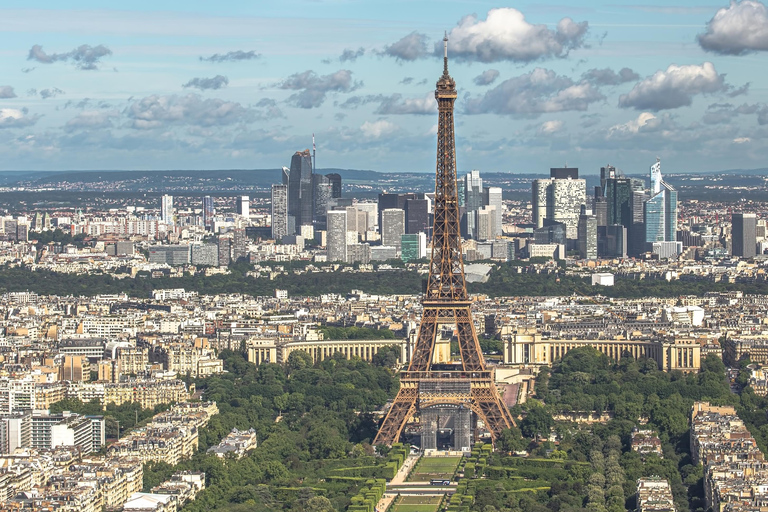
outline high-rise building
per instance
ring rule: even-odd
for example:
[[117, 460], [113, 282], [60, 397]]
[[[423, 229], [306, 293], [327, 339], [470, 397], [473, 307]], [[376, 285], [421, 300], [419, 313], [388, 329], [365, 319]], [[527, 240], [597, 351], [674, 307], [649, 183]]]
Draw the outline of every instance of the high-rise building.
[[578, 244], [580, 257], [583, 259], [588, 259], [592, 260], [597, 259], [598, 251], [597, 220], [596, 216], [583, 214], [579, 217], [578, 232]]
[[212, 196], [204, 196], [203, 201], [203, 207], [202, 211], [203, 215], [203, 223], [206, 230], [211, 231], [213, 228], [213, 220], [215, 213], [214, 202]]
[[173, 196], [169, 195], [163, 195], [161, 199], [161, 221], [164, 223], [169, 225], [174, 223], [173, 212]]
[[391, 208], [382, 211], [381, 241], [383, 246], [393, 246], [400, 250], [401, 244], [401, 238], [405, 231], [405, 214], [404, 210]]
[[752, 258], [756, 256], [756, 214], [733, 213], [731, 222], [732, 232], [732, 255], [736, 257], [745, 258]]
[[427, 251], [426, 234], [422, 232], [423, 233], [409, 234], [404, 234], [401, 238], [401, 259], [406, 262], [427, 257]]
[[232, 260], [236, 262], [248, 256], [247, 245], [247, 239], [244, 228], [237, 228], [233, 230], [232, 256]]
[[327, 260], [333, 262], [347, 262], [347, 210], [329, 210], [327, 213]]
[[550, 178], [559, 179], [578, 179], [578, 168], [568, 168], [567, 166], [563, 168], [550, 168]]
[[292, 156], [289, 175], [288, 192], [288, 215], [294, 219], [295, 233], [299, 233], [302, 225], [313, 225], [314, 202], [313, 195], [313, 174], [311, 158], [311, 154], [309, 150], [298, 151]]
[[625, 258], [627, 255], [627, 229], [623, 225], [617, 224], [606, 226], [598, 226], [598, 256], [608, 258]]
[[249, 215], [249, 196], [240, 196], [237, 200], [237, 214], [248, 219]]
[[271, 235], [274, 240], [280, 240], [285, 236], [289, 234], [288, 225], [288, 186], [283, 184], [273, 184], [271, 194]]
[[646, 246], [645, 250], [649, 250], [654, 242], [677, 242], [677, 193], [675, 189], [664, 181], [662, 177], [659, 158], [655, 163], [650, 168], [650, 198], [645, 201], [644, 212], [645, 240]]
[[429, 201], [426, 199], [417, 199], [407, 199], [404, 204], [406, 229], [406, 233], [411, 234], [415, 234], [421, 232], [427, 232], [429, 228], [429, 216], [428, 205]]
[[494, 228], [493, 239], [502, 235], [502, 191], [501, 187], [484, 187], [483, 191], [484, 199], [484, 206], [494, 207]]
[[231, 261], [231, 246], [232, 238], [228, 236], [224, 237], [223, 236], [218, 238], [218, 262], [219, 266], [228, 266]]
[[484, 206], [475, 212], [476, 239], [485, 241], [488, 240], [492, 240], [496, 238], [496, 210], [495, 206]]
[[569, 167], [566, 172], [553, 172], [553, 176], [564, 175], [564, 179], [553, 177], [549, 179], [538, 179], [533, 181], [532, 193], [533, 221], [537, 229], [546, 226], [545, 220], [566, 224], [566, 235], [568, 239], [576, 240], [578, 236], [578, 222], [582, 205], [586, 205], [586, 180], [572, 177], [578, 175], [578, 169]]
[[532, 205], [533, 223], [535, 228], [540, 228], [544, 226], [544, 221], [547, 217], [547, 206], [551, 198], [550, 179], [537, 179], [533, 181], [532, 188]]
[[328, 177], [314, 173], [313, 178], [313, 198], [314, 204], [313, 209], [314, 221], [314, 225], [318, 230], [322, 230], [326, 228], [326, 213], [333, 198], [332, 184]]
[[332, 198], [342, 198], [342, 179], [340, 175], [336, 173], [331, 173], [324, 176], [327, 178], [331, 185], [332, 194], [331, 195]]
[[578, 236], [578, 221], [582, 205], [586, 205], [586, 181], [583, 179], [569, 179], [554, 179], [552, 182], [552, 202], [548, 207], [548, 218], [556, 222], [563, 222], [566, 226], [566, 235], [568, 239], [576, 240]]
[[475, 212], [482, 208], [483, 204], [483, 181], [478, 170], [471, 170], [464, 178], [464, 204], [466, 211], [466, 215], [467, 237], [476, 238], [476, 225], [475, 227], [476, 217]]

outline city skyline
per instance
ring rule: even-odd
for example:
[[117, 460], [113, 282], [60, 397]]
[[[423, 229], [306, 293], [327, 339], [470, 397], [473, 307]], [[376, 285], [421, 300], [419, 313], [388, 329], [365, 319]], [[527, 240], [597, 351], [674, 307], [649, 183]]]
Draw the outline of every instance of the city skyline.
[[425, 70], [437, 65], [436, 46], [447, 30], [453, 73], [459, 85], [457, 136], [457, 172], [538, 172], [567, 163], [591, 175], [608, 162], [630, 174], [643, 173], [657, 155], [664, 160], [667, 173], [762, 167], [768, 152], [768, 92], [760, 86], [760, 70], [766, 59], [768, 14], [764, 4], [751, 0], [702, 6], [688, 1], [675, 6], [646, 6], [619, 2], [586, 7], [575, 2], [510, 6], [492, 3], [295, 1], [256, 7], [236, 2], [214, 7], [202, 3], [136, 2], [127, 10], [98, 9], [86, 0], [70, 2], [71, 10], [58, 10], [53, 2], [28, 3], [10, 0], [0, 12], [6, 21], [0, 64], [0, 152], [3, 170], [280, 168], [287, 154], [310, 147], [313, 131], [317, 136], [319, 167], [425, 172], [434, 171], [434, 82]]

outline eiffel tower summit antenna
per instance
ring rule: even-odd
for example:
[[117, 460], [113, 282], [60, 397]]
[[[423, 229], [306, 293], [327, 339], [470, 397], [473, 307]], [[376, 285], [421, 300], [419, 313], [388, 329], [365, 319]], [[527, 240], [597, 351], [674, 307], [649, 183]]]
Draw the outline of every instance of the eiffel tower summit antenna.
[[[447, 33], [444, 39], [444, 70], [436, 85], [435, 95], [438, 105], [437, 149], [432, 250], [428, 280], [423, 300], [423, 312], [418, 334], [408, 369], [401, 373], [400, 389], [379, 430], [373, 443], [390, 445], [398, 441], [406, 422], [416, 414], [420, 415], [422, 430], [422, 449], [435, 449], [437, 431], [442, 418], [442, 411], [452, 411], [456, 416], [454, 432], [454, 450], [469, 449], [471, 413], [484, 422], [495, 442], [503, 430], [514, 425], [514, 421], [496, 389], [493, 371], [486, 368], [471, 316], [471, 300], [467, 293], [461, 251], [460, 224], [456, 177], [456, 158], [454, 128], [454, 105], [457, 95], [454, 79], [448, 74]], [[437, 344], [446, 345], [439, 335], [446, 329], [453, 331], [458, 339], [461, 362], [457, 364], [446, 362], [436, 349]]]

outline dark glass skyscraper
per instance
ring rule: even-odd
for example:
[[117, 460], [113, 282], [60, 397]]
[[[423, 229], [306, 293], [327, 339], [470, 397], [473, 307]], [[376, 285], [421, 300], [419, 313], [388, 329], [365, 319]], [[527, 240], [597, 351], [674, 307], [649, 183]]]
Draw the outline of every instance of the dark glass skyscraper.
[[732, 213], [732, 255], [737, 257], [746, 258], [753, 258], [756, 254], [756, 214]]
[[215, 214], [214, 202], [212, 196], [204, 196], [203, 201], [203, 206], [202, 210], [203, 216], [203, 222], [205, 229], [209, 231], [212, 230], [213, 222], [213, 218]]
[[299, 233], [302, 225], [313, 225], [313, 219], [314, 204], [313, 195], [313, 176], [311, 154], [309, 150], [295, 152], [291, 160], [290, 173], [288, 177], [288, 211], [289, 217], [293, 217], [296, 232]]

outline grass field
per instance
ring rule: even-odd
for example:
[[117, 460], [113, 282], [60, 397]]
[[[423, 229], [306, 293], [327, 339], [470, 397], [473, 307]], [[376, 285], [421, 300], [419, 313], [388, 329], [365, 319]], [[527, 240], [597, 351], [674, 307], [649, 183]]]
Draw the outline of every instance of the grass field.
[[433, 479], [450, 479], [453, 475], [462, 457], [422, 457], [417, 465], [410, 474], [409, 481], [427, 481]]
[[393, 512], [436, 512], [441, 501], [442, 497], [430, 496], [402, 496], [392, 509]]

